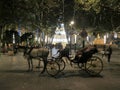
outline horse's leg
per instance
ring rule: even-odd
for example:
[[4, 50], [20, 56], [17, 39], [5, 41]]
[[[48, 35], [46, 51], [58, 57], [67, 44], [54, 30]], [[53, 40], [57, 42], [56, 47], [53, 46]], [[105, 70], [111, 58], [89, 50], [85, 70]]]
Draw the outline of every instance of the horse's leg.
[[31, 69], [29, 70], [33, 71], [33, 62], [32, 58], [30, 59]]
[[28, 70], [26, 71], [30, 71], [30, 58], [27, 58], [28, 64]]
[[46, 67], [47, 63], [47, 58], [45, 56], [43, 59], [44, 65], [43, 69], [41, 73], [41, 74], [45, 72]]
[[36, 66], [36, 68], [40, 68], [40, 59], [39, 57], [38, 66]]
[[39, 58], [38, 67], [40, 67], [40, 60]]

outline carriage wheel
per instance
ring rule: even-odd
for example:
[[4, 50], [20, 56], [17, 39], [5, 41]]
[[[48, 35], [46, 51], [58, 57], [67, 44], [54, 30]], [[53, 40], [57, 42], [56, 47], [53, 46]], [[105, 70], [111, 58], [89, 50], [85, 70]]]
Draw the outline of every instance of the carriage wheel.
[[59, 64], [55, 61], [48, 61], [46, 68], [47, 73], [51, 76], [55, 76], [60, 72], [60, 68]]
[[60, 68], [60, 71], [63, 71], [65, 68], [65, 64], [66, 66], [64, 59], [58, 59], [55, 61], [59, 64]]
[[97, 56], [93, 56], [86, 62], [85, 66], [85, 70], [86, 70], [88, 74], [92, 75], [93, 76], [101, 74], [100, 73], [103, 69], [103, 64], [102, 60], [98, 57]]

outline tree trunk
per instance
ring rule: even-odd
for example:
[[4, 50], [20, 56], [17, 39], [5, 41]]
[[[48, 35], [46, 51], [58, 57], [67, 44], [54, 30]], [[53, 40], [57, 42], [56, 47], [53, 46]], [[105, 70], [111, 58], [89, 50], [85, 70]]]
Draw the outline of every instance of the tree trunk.
[[114, 30], [114, 26], [113, 17], [112, 14], [110, 20], [111, 18], [110, 22], [111, 20], [111, 23], [112, 30]]

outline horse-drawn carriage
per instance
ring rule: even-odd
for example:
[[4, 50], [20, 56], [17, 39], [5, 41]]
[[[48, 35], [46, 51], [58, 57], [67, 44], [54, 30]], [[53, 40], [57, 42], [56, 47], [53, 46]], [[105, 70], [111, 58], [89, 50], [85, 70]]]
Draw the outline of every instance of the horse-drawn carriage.
[[69, 51], [63, 50], [60, 52], [60, 56], [56, 58], [55, 58], [58, 63], [59, 63], [60, 67], [60, 72], [64, 70], [67, 64], [66, 63], [64, 59], [63, 58], [63, 57], [67, 57], [67, 59], [70, 63], [71, 67], [72, 66], [75, 64], [78, 64], [76, 65], [80, 68], [79, 69], [85, 70], [89, 75], [95, 76], [100, 74], [103, 69], [103, 63], [101, 59], [101, 58], [94, 54], [98, 53], [98, 51], [96, 47], [94, 47], [92, 48], [86, 52], [87, 51], [83, 50], [81, 55], [77, 55], [73, 58], [74, 57], [69, 57]]
[[83, 51], [81, 55], [81, 56], [76, 58], [76, 55], [74, 59], [71, 59], [71, 57], [69, 57], [69, 50], [67, 50], [65, 49], [60, 51], [60, 53], [59, 57], [55, 58], [56, 57], [53, 57], [49, 59], [48, 58], [49, 53], [49, 49], [45, 48], [30, 48], [27, 52], [26, 50], [25, 56], [27, 56], [28, 63], [29, 69], [28, 67], [29, 72], [31, 70], [33, 70], [33, 64], [32, 60], [33, 58], [37, 58], [39, 60], [39, 64], [38, 64], [41, 69], [42, 69], [41, 72], [41, 73], [45, 72], [45, 69], [49, 75], [54, 76], [55, 76], [65, 69], [66, 65], [67, 65], [63, 58], [63, 57], [67, 57], [67, 59], [70, 63], [71, 67], [72, 66], [75, 64], [78, 64], [76, 65], [80, 68], [79, 69], [85, 70], [88, 74], [93, 75], [99, 75], [103, 69], [103, 63], [101, 59], [97, 56], [95, 55], [98, 51], [96, 47], [93, 48], [86, 52]]

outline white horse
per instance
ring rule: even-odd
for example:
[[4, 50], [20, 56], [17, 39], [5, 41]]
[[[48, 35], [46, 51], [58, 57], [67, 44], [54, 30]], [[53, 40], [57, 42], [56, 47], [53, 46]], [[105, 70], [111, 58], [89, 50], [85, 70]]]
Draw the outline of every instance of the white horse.
[[[33, 63], [32, 59], [35, 58], [37, 58], [39, 60], [42, 58], [44, 63], [44, 65], [43, 69], [41, 73], [43, 73], [45, 71], [47, 62], [47, 58], [49, 54], [49, 49], [47, 48], [30, 48], [25, 50], [28, 50], [24, 52], [25, 57], [27, 57], [28, 65], [28, 71], [32, 71], [33, 69]], [[39, 62], [39, 63], [40, 63], [41, 62]]]

